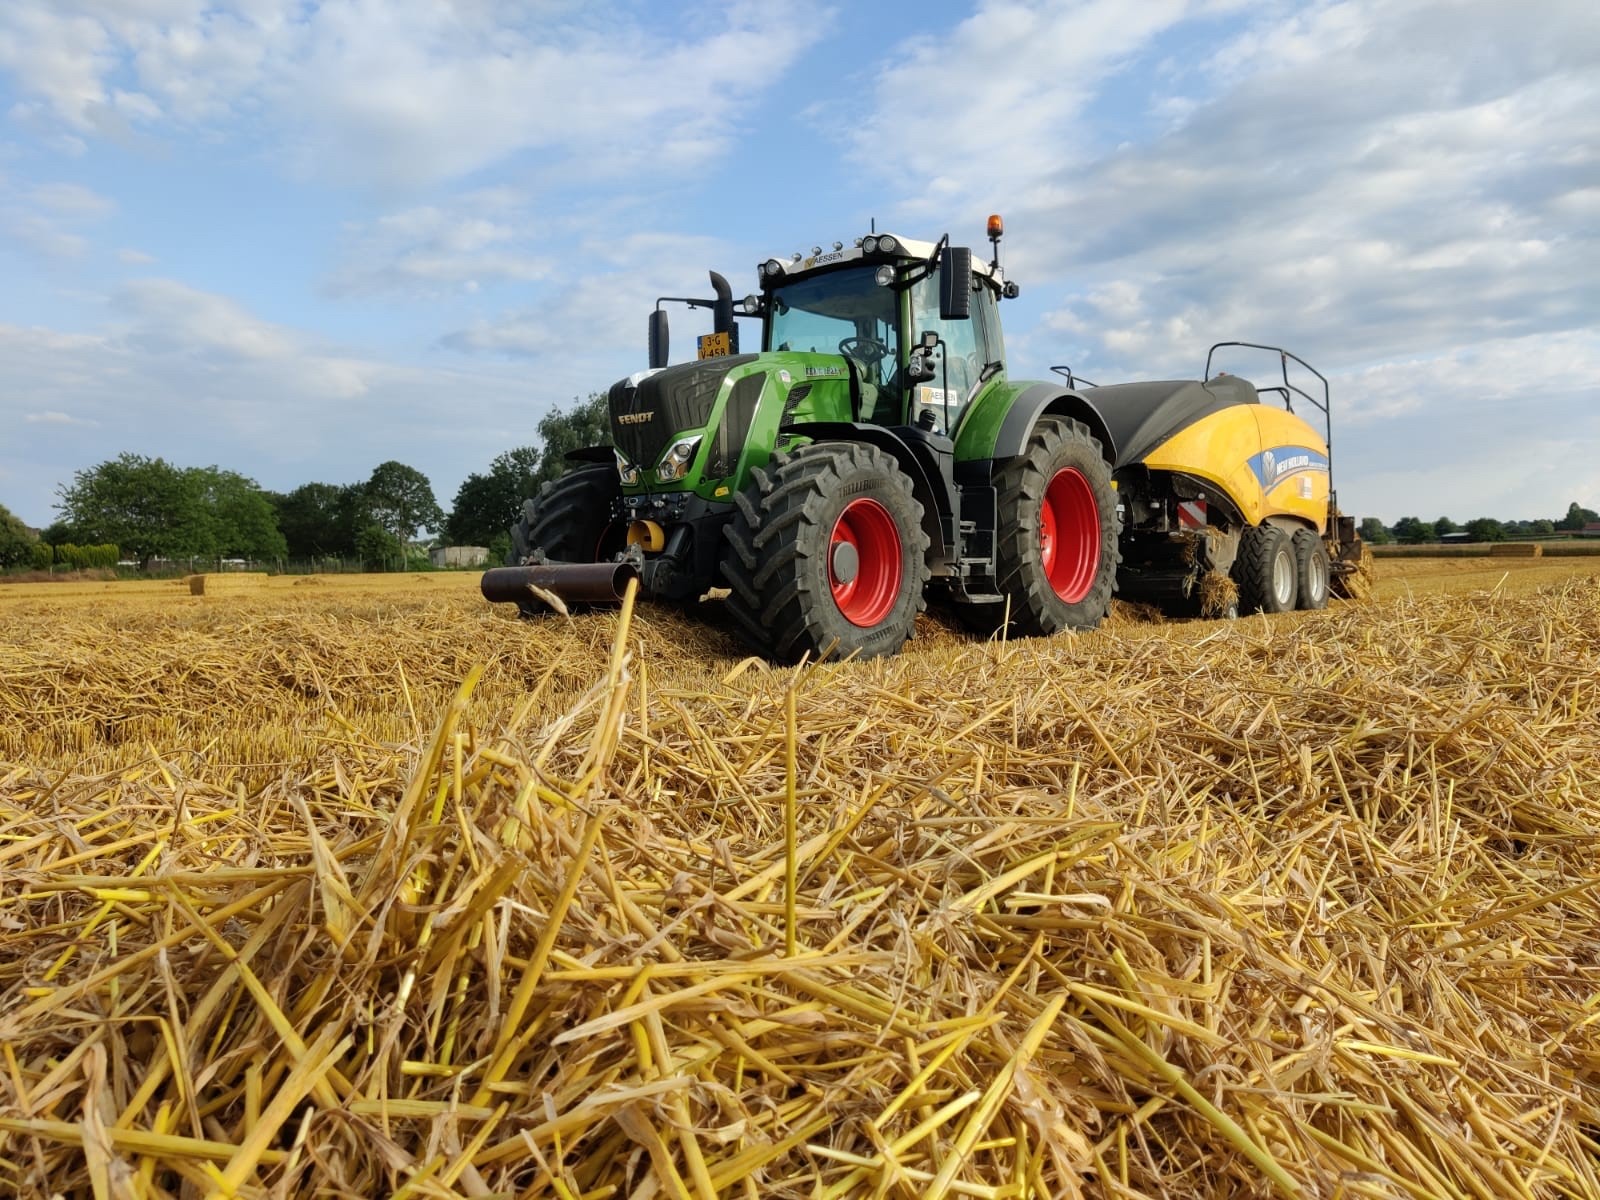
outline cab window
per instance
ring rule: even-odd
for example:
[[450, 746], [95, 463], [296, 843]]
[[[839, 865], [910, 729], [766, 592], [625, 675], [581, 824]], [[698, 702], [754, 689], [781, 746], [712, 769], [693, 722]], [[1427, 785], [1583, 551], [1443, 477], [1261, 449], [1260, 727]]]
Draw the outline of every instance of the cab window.
[[932, 413], [933, 429], [946, 434], [953, 430], [978, 387], [985, 363], [1000, 359], [993, 298], [987, 283], [975, 277], [970, 319], [941, 321], [939, 314], [939, 279], [933, 272], [911, 286], [911, 336], [914, 342], [930, 329], [937, 332], [944, 343], [935, 361], [935, 379], [916, 385], [909, 420], [915, 425], [925, 412]]

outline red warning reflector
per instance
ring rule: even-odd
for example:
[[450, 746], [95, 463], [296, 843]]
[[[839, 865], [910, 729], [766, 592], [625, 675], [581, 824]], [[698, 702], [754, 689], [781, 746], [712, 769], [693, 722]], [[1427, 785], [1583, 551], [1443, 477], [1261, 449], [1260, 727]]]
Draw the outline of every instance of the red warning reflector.
[[1207, 505], [1205, 501], [1180, 501], [1178, 505], [1179, 528], [1190, 529], [1196, 529], [1205, 527], [1207, 523]]

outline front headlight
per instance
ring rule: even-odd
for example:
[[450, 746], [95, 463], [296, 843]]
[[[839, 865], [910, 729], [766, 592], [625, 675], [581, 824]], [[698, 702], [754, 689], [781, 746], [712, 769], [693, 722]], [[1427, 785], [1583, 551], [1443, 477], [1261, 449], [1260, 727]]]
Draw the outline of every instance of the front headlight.
[[683, 478], [687, 472], [702, 439], [703, 434], [680, 440], [668, 449], [656, 469], [656, 478], [662, 482], [671, 482]]
[[638, 483], [640, 475], [639, 468], [628, 461], [619, 450], [614, 450], [615, 456], [619, 472], [620, 479], [623, 484], [631, 486]]

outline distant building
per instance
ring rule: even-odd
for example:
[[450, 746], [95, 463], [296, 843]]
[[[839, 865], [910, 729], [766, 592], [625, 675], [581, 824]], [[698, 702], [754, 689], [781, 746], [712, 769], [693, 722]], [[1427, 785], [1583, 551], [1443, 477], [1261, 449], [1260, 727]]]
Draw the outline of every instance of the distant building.
[[490, 552], [486, 547], [476, 546], [450, 546], [432, 548], [429, 552], [430, 561], [435, 568], [450, 568], [455, 567], [468, 568], [482, 566], [488, 562]]
[[1579, 535], [1585, 537], [1600, 537], [1600, 522], [1588, 522], [1582, 528]]

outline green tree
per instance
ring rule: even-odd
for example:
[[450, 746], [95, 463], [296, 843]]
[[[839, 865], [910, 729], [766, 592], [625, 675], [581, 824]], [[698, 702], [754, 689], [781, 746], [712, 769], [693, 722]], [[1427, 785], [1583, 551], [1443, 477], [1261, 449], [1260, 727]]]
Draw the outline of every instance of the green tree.
[[191, 469], [200, 482], [203, 500], [213, 516], [215, 542], [211, 552], [221, 555], [260, 559], [275, 559], [283, 557], [287, 551], [286, 541], [278, 525], [276, 512], [269, 497], [254, 481], [236, 473], [213, 467]]
[[[540, 421], [537, 429], [541, 445], [539, 463], [534, 478], [539, 486], [564, 474], [570, 464], [564, 458], [568, 452], [587, 447], [611, 444], [608, 400], [605, 392], [595, 392], [582, 402], [575, 398], [570, 412], [556, 407]], [[537, 494], [537, 485], [528, 495]]]
[[1405, 544], [1421, 544], [1433, 541], [1435, 537], [1434, 528], [1431, 524], [1422, 522], [1419, 518], [1412, 516], [1403, 518], [1396, 522], [1392, 529], [1393, 535], [1396, 541]]
[[362, 506], [360, 485], [341, 485], [313, 482], [299, 486], [286, 495], [273, 497], [279, 527], [287, 543], [287, 555], [293, 558], [312, 558], [354, 555], [356, 551], [357, 518]]
[[368, 569], [379, 570], [387, 569], [403, 560], [404, 548], [400, 539], [391, 531], [376, 523], [370, 523], [358, 531], [355, 541], [357, 553]]
[[1498, 519], [1483, 517], [1468, 521], [1466, 529], [1472, 542], [1498, 542], [1505, 541], [1507, 536], [1505, 528]]
[[75, 473], [73, 484], [58, 488], [58, 508], [80, 543], [114, 544], [146, 565], [156, 557], [174, 558], [215, 553], [218, 541], [217, 519], [206, 498], [202, 474], [177, 468], [161, 459], [127, 454]]
[[1587, 523], [1600, 522], [1600, 516], [1594, 510], [1581, 506], [1575, 501], [1569, 504], [1569, 509], [1564, 517], [1555, 523], [1555, 529], [1572, 531], [1581, 530]]
[[540, 451], [530, 445], [505, 452], [493, 458], [487, 474], [472, 473], [459, 487], [444, 531], [452, 544], [489, 546], [498, 537], [508, 537], [507, 532], [520, 516], [524, 500], [537, 494], [540, 484]]
[[4, 506], [0, 506], [0, 568], [31, 563], [37, 540], [27, 526]]
[[1364, 542], [1371, 545], [1380, 545], [1389, 543], [1392, 539], [1389, 531], [1377, 517], [1367, 517], [1362, 520], [1359, 527], [1359, 535]]
[[1556, 526], [1554, 522], [1548, 519], [1539, 519], [1525, 523], [1526, 527], [1525, 532], [1533, 537], [1547, 536], [1555, 532]]
[[1459, 532], [1461, 527], [1450, 518], [1446, 516], [1442, 516], [1434, 521], [1432, 527], [1436, 540], [1443, 540], [1446, 535]]
[[378, 465], [362, 489], [362, 525], [376, 524], [392, 534], [402, 544], [415, 536], [420, 527], [438, 531], [444, 525], [444, 516], [435, 498], [427, 477], [413, 467], [391, 460]]

